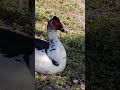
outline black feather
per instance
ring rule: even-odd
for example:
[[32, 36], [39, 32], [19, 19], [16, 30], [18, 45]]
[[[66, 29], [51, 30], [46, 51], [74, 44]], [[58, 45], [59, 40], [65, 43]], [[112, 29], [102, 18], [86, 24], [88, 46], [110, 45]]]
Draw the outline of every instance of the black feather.
[[49, 23], [53, 20], [55, 20], [59, 22], [60, 22], [59, 18], [56, 16], [55, 16], [49, 21], [47, 22]]
[[38, 50], [47, 49], [49, 48], [49, 42], [43, 40], [37, 39], [35, 39], [35, 46]]

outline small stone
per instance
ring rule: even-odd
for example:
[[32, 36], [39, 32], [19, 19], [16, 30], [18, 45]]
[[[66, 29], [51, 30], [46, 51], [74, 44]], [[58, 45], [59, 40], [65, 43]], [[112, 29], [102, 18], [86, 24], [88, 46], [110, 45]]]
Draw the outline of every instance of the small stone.
[[74, 78], [73, 83], [77, 84], [79, 82], [76, 78], [75, 80]]
[[85, 85], [82, 83], [81, 82], [80, 88], [83, 90], [85, 90]]

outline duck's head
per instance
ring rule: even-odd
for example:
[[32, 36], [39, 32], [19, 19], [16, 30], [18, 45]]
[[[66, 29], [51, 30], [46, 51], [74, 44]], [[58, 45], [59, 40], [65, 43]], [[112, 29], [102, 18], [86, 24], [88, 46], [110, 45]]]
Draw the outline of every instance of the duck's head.
[[62, 32], [67, 33], [66, 29], [65, 31], [63, 27], [63, 26], [58, 17], [54, 16], [48, 23], [47, 27], [48, 29], [57, 31], [58, 30]]

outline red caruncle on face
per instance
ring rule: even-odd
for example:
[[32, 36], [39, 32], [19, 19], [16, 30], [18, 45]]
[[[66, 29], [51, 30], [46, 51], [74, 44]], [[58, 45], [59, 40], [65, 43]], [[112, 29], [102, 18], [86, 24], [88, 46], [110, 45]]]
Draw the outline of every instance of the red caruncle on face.
[[59, 22], [55, 20], [51, 21], [51, 23], [52, 27], [53, 26], [55, 30], [59, 30], [63, 28], [63, 25]]

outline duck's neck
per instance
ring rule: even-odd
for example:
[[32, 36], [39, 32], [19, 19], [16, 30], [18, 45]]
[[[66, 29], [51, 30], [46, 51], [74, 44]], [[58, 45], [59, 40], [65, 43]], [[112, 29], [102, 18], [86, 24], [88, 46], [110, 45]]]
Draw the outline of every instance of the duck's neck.
[[48, 35], [49, 41], [53, 40], [54, 41], [59, 41], [57, 34], [58, 33], [54, 30], [49, 29], [48, 31]]

